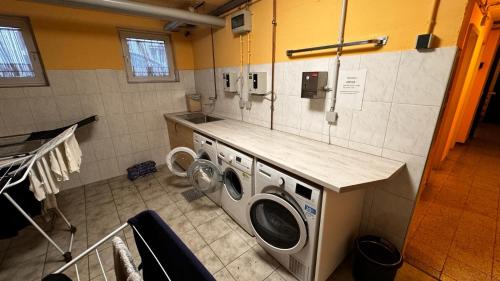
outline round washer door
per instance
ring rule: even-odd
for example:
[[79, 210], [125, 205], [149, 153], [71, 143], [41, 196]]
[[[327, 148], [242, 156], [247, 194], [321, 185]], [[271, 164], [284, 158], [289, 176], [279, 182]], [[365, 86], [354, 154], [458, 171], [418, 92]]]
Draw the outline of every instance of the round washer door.
[[225, 190], [233, 200], [238, 201], [243, 197], [243, 189], [241, 181], [236, 171], [235, 170], [231, 168], [227, 168], [224, 172], [223, 180], [224, 184]]
[[299, 252], [305, 245], [307, 241], [307, 227], [305, 221], [293, 204], [278, 194], [272, 193], [261, 193], [252, 197], [249, 203], [247, 213], [247, 218], [253, 230], [256, 237], [264, 246], [273, 251], [284, 254], [293, 254]]
[[191, 164], [195, 162], [198, 156], [192, 149], [185, 147], [178, 147], [173, 149], [167, 154], [166, 159], [166, 163], [169, 170], [174, 174], [180, 177], [187, 177], [187, 171]]
[[187, 172], [188, 177], [191, 182], [193, 187], [205, 193], [212, 193], [221, 186], [223, 176], [217, 166], [213, 162], [203, 159], [198, 159], [190, 166]]

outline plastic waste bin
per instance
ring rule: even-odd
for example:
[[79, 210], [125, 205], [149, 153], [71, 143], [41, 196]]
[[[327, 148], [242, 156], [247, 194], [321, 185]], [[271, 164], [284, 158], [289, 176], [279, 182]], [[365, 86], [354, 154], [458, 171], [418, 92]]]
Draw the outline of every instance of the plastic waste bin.
[[371, 235], [367, 235], [358, 238], [355, 240], [353, 268], [353, 276], [356, 281], [393, 281], [399, 268], [402, 266], [402, 256], [396, 247], [388, 241], [380, 237]]

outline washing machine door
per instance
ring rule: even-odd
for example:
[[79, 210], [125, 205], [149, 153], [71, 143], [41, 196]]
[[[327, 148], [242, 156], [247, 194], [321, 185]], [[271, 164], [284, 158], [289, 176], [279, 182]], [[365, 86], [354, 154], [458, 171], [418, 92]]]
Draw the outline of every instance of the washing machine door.
[[191, 149], [186, 147], [178, 147], [173, 149], [167, 154], [166, 159], [166, 163], [169, 170], [175, 175], [182, 177], [187, 177], [187, 171], [190, 166], [199, 158], [197, 154]]
[[243, 187], [240, 179], [236, 171], [232, 168], [228, 168], [224, 171], [223, 178], [224, 188], [225, 190], [232, 200], [237, 201], [241, 200], [243, 196]]
[[202, 159], [198, 159], [188, 168], [187, 175], [189, 179], [193, 185], [193, 187], [205, 193], [211, 193], [221, 187], [222, 183], [223, 175], [220, 171], [218, 167], [212, 162], [208, 160]]
[[283, 254], [293, 254], [299, 252], [305, 245], [308, 239], [307, 226], [305, 219], [297, 205], [293, 200], [279, 193], [261, 193], [253, 196], [248, 204], [247, 217], [256, 237], [259, 241], [261, 245], [272, 251]]

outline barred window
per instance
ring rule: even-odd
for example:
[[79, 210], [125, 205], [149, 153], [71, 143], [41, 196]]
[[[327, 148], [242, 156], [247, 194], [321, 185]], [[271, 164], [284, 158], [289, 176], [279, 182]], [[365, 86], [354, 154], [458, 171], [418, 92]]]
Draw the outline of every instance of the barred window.
[[120, 36], [125, 60], [127, 76], [129, 82], [173, 81], [175, 81], [176, 77], [174, 67], [172, 50], [170, 41], [170, 37], [166, 34], [120, 30]]

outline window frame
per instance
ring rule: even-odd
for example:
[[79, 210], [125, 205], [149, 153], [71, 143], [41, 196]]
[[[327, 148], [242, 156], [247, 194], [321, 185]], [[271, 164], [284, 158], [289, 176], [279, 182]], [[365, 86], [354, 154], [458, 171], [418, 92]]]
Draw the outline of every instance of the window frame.
[[[174, 52], [170, 34], [166, 33], [147, 31], [124, 29], [118, 29], [123, 55], [127, 79], [129, 83], [161, 82], [179, 82], [178, 78], [176, 66], [174, 58]], [[154, 40], [160, 40], [164, 42], [169, 72], [169, 76], [158, 76], [154, 77], [150, 76], [144, 77], [137, 77], [133, 75], [132, 67], [130, 58], [130, 54], [126, 38], [130, 37], [139, 39]]]
[[6, 26], [20, 29], [23, 39], [30, 57], [30, 61], [34, 71], [35, 77], [8, 77], [6, 78], [0, 77], [0, 88], [15, 87], [45, 86], [48, 85], [45, 68], [39, 51], [31, 24], [30, 19], [27, 17], [12, 16], [0, 15], [0, 26]]

